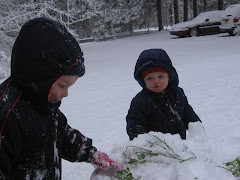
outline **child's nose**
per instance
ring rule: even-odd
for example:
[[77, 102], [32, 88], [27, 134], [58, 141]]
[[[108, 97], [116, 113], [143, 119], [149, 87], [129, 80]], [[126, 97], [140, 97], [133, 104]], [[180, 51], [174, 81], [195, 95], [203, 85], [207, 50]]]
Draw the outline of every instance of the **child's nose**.
[[153, 83], [154, 82], [155, 83], [159, 83], [159, 79], [158, 78], [154, 79]]
[[67, 90], [63, 93], [63, 97], [67, 97], [68, 95], [68, 90]]

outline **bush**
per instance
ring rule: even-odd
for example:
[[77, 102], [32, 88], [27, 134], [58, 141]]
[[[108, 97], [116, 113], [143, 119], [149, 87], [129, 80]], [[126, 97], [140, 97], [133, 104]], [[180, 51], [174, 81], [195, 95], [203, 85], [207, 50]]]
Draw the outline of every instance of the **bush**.
[[4, 81], [10, 74], [10, 57], [9, 59], [3, 51], [0, 51], [0, 83]]
[[222, 167], [225, 169], [229, 171], [236, 177], [240, 177], [240, 159], [239, 159], [240, 157], [237, 158], [231, 162], [229, 162], [224, 165], [227, 167]]

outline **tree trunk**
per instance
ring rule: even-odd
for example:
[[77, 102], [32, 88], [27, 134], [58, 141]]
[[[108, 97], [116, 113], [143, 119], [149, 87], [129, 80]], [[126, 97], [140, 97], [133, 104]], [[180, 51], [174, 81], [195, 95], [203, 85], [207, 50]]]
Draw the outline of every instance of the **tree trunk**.
[[159, 30], [160, 32], [163, 28], [162, 15], [162, 4], [161, 0], [157, 0], [157, 10], [158, 24]]
[[203, 0], [203, 10], [205, 13], [207, 5], [207, 0]]
[[223, 0], [218, 0], [218, 10], [223, 10]]
[[197, 15], [197, 0], [193, 0], [193, 17], [196, 17]]
[[178, 9], [178, 0], [174, 0], [174, 14], [175, 20], [175, 24], [179, 23]]
[[188, 21], [188, 0], [184, 0], [184, 22], [187, 21]]
[[170, 18], [169, 19], [171, 27], [173, 24], [173, 13], [172, 4], [170, 4], [169, 9]]

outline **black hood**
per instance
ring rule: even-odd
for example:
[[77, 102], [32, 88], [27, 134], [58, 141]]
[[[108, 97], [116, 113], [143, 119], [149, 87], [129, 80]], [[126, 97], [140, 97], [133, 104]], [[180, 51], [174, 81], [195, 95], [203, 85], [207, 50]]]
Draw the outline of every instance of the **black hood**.
[[178, 86], [179, 82], [178, 75], [176, 70], [173, 66], [171, 61], [169, 57], [165, 51], [161, 49], [147, 49], [149, 50], [144, 50], [140, 55], [136, 63], [134, 74], [134, 78], [136, 79], [143, 88], [146, 88], [145, 84], [141, 76], [143, 71], [146, 67], [150, 65], [164, 68], [170, 72], [170, 80], [169, 84], [172, 86]]
[[85, 72], [85, 69], [83, 61], [83, 54], [79, 45], [75, 38], [70, 34], [64, 26], [57, 22], [46, 18], [36, 18], [25, 23], [19, 33], [13, 47], [11, 59], [11, 77], [23, 90], [24, 95], [32, 102], [35, 104], [44, 104], [48, 103], [48, 94], [51, 87], [56, 80], [62, 75], [68, 72], [70, 68], [77, 66], [80, 69], [77, 71], [79, 76], [83, 76]]

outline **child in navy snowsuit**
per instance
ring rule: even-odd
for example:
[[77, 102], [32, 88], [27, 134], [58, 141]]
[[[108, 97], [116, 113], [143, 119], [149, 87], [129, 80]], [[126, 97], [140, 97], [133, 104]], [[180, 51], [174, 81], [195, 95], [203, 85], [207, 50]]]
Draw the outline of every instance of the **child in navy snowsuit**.
[[127, 132], [130, 139], [131, 140], [140, 134], [147, 133], [151, 131], [175, 134], [179, 134], [182, 139], [186, 139], [186, 132], [189, 122], [194, 122], [201, 121], [189, 104], [182, 88], [178, 87], [179, 80], [178, 75], [169, 57], [165, 51], [161, 49], [149, 49], [143, 51], [140, 55], [136, 63], [134, 74], [135, 78], [143, 88], [132, 100], [126, 119], [127, 123]]
[[75, 38], [61, 24], [46, 18], [37, 18], [27, 22], [22, 28], [14, 44], [11, 59], [11, 76], [0, 85], [0, 180], [21, 180], [25, 179], [32, 180], [38, 179], [47, 180], [61, 179], [61, 158], [73, 162], [87, 162], [105, 169], [110, 167], [116, 170], [123, 170], [123, 165], [110, 159], [106, 154], [99, 151], [92, 145], [92, 140], [88, 138], [68, 125], [66, 117], [60, 112], [59, 107], [63, 98], [68, 96], [68, 89], [76, 82], [78, 78], [84, 75], [85, 71], [83, 54]]

